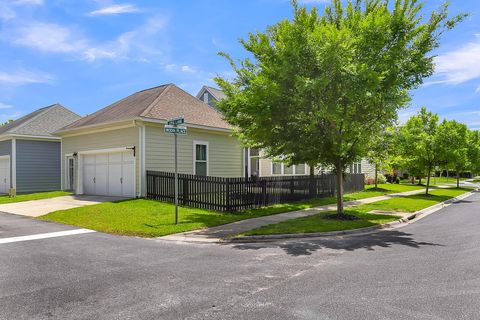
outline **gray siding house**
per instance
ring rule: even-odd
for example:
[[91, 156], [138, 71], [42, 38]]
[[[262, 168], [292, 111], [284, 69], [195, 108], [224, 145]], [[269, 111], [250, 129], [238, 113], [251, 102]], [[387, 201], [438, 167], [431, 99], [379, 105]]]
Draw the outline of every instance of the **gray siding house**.
[[12, 187], [19, 193], [60, 190], [61, 186], [61, 139], [51, 134], [53, 132], [79, 119], [80, 116], [60, 105], [56, 104], [35, 111], [17, 120], [0, 127], [0, 194], [7, 194]]

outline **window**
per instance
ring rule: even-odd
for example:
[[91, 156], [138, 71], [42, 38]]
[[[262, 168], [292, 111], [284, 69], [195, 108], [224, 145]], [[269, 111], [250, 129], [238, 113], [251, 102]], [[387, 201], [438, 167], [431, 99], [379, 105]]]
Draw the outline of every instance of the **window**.
[[306, 172], [306, 165], [304, 164], [300, 164], [295, 166], [295, 174], [300, 175], [304, 175]]
[[208, 105], [209, 101], [209, 96], [207, 92], [205, 92], [203, 96], [203, 100], [205, 104], [206, 102]]
[[284, 174], [286, 175], [290, 175], [294, 174], [294, 166], [284, 166]]
[[207, 176], [208, 174], [208, 143], [200, 142], [194, 142], [194, 174], [202, 176]]
[[361, 162], [355, 162], [357, 163], [352, 163], [354, 164], [350, 166], [350, 173], [354, 174], [358, 174], [362, 173], [362, 171]]
[[272, 162], [272, 174], [282, 174], [282, 168], [283, 164], [280, 162]]

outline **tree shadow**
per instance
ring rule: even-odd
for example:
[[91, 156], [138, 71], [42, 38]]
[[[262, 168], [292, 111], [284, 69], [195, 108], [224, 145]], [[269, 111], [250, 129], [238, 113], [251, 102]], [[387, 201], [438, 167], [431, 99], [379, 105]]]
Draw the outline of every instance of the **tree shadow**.
[[424, 246], [444, 246], [439, 244], [414, 240], [411, 234], [395, 230], [370, 234], [353, 236], [343, 238], [339, 237], [307, 239], [286, 240], [282, 242], [246, 243], [233, 245], [233, 248], [240, 250], [258, 250], [268, 248], [280, 248], [284, 250], [286, 254], [293, 256], [305, 256], [312, 255], [313, 253], [322, 249], [327, 249], [353, 251], [361, 249], [373, 251], [377, 248], [388, 248], [397, 245], [401, 245], [418, 249]]

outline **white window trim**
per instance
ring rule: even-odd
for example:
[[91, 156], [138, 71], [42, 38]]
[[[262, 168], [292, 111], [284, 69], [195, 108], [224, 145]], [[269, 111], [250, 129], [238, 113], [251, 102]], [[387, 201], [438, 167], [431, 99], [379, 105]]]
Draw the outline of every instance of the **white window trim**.
[[207, 141], [194, 140], [193, 143], [193, 161], [192, 166], [193, 164], [192, 171], [195, 176], [196, 174], [196, 145], [206, 145], [206, 175], [209, 176], [209, 151], [210, 150], [209, 146], [209, 142]]
[[304, 166], [305, 164], [305, 172], [301, 174], [297, 174], [296, 169], [297, 165], [293, 165], [293, 173], [291, 174], [285, 174], [285, 165], [282, 161], [281, 166], [281, 173], [274, 173], [273, 170], [274, 163], [276, 162], [279, 163], [276, 161], [272, 160], [271, 163], [271, 172], [272, 176], [278, 176], [282, 175], [293, 176], [300, 176], [307, 175], [307, 166], [305, 162]]
[[[74, 176], [75, 174], [75, 158], [73, 154], [65, 154], [64, 169], [64, 181], [65, 179], [64, 183], [63, 190], [69, 190], [67, 189], [70, 184], [69, 171], [69, 159], [73, 159], [74, 163]], [[77, 179], [78, 181], [78, 176]], [[72, 189], [71, 191], [73, 191]]]

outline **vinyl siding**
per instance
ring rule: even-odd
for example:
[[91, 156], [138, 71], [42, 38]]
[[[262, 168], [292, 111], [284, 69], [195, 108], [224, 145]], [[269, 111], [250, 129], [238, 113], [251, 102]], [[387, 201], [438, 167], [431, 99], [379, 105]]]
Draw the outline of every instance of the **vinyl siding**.
[[[239, 177], [243, 176], [243, 149], [237, 139], [226, 133], [189, 128], [187, 135], [178, 136], [178, 156], [179, 172], [184, 173], [193, 174], [194, 141], [203, 141], [208, 142], [208, 163], [210, 176], [233, 177]], [[162, 126], [147, 125], [145, 134], [146, 146], [145, 154], [146, 162], [146, 170], [152, 170], [174, 172], [174, 136], [169, 134], [165, 134]]]
[[16, 139], [16, 152], [17, 192], [30, 192], [60, 190], [61, 186], [60, 183], [61, 175], [60, 152], [61, 145], [60, 142], [28, 140], [24, 140]]
[[361, 162], [362, 169], [362, 173], [366, 175], [364, 176], [368, 179], [369, 178], [374, 178], [375, 176], [375, 165], [371, 163], [367, 160], [366, 159], [362, 159]]
[[[136, 189], [138, 194], [140, 187], [139, 182], [140, 172], [139, 149], [138, 145], [139, 135], [139, 127], [129, 127], [120, 129], [80, 135], [69, 137], [63, 137], [62, 142], [63, 146], [61, 163], [62, 167], [62, 184], [65, 189], [65, 173], [66, 155], [84, 151], [90, 151], [103, 149], [120, 148], [134, 146], [136, 147]], [[75, 185], [78, 180], [78, 157], [75, 158], [76, 163], [75, 178]]]

